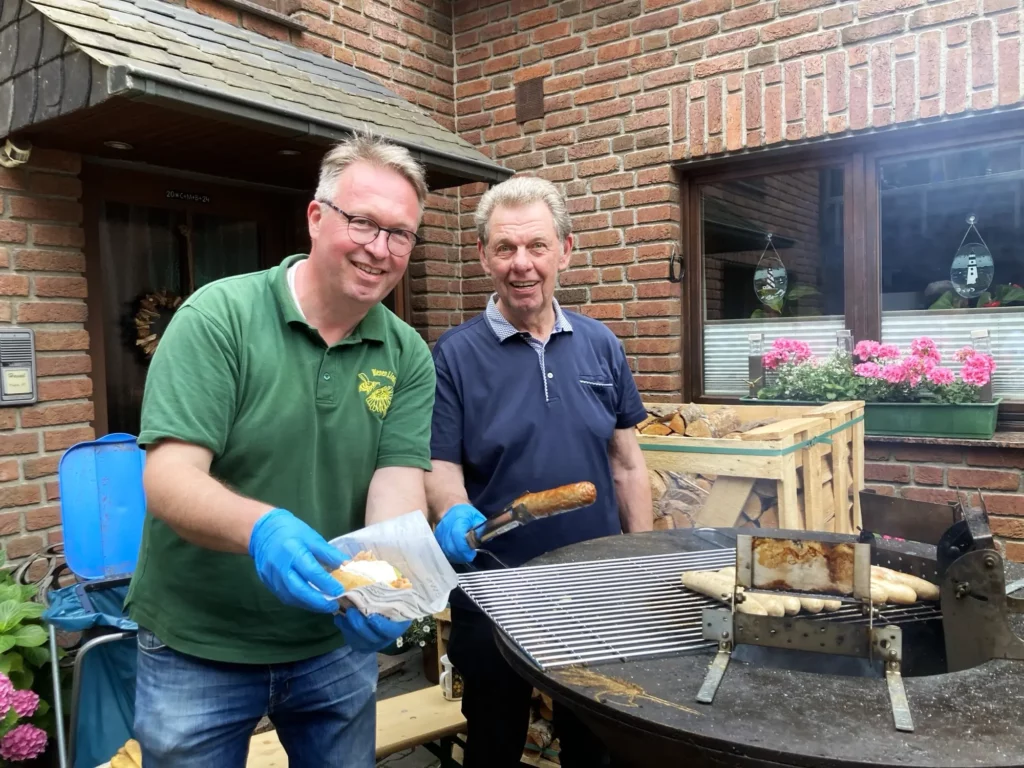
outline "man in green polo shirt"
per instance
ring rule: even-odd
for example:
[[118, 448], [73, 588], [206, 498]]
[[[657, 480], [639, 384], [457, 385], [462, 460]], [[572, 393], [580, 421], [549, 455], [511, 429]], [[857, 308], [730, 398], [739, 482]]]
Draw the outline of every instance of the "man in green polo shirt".
[[252, 731], [263, 716], [270, 716], [293, 767], [374, 765], [376, 654], [409, 626], [351, 608], [336, 614], [342, 586], [328, 573], [346, 558], [326, 541], [369, 524], [426, 507], [423, 472], [430, 469], [429, 437], [435, 378], [429, 349], [419, 335], [380, 303], [402, 278], [415, 242], [426, 192], [423, 168], [402, 148], [363, 136], [338, 145], [324, 158], [315, 200], [308, 205], [311, 253], [291, 256], [270, 270], [221, 279], [194, 292], [176, 313], [154, 355], [147, 378], [139, 443], [147, 449], [145, 481], [147, 512], [139, 561], [128, 597], [129, 614], [139, 625], [135, 730], [147, 768], [180, 767], [243, 768]]

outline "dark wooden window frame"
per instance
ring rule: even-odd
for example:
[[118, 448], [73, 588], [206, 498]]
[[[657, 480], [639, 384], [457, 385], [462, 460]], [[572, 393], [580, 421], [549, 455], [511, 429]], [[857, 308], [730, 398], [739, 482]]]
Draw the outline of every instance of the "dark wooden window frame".
[[[681, 211], [681, 243], [684, 256], [685, 274], [681, 295], [683, 330], [681, 334], [682, 377], [682, 400], [703, 403], [737, 403], [740, 398], [703, 395], [704, 274], [699, 189], [704, 185], [773, 174], [829, 168], [844, 169], [844, 256], [845, 274], [844, 297], [845, 324], [856, 340], [881, 337], [880, 244], [877, 169], [880, 162], [901, 155], [919, 155], [963, 147], [1024, 141], [1024, 117], [1017, 115], [998, 115], [991, 118], [971, 118], [969, 128], [961, 121], [930, 126], [901, 128], [854, 139], [832, 140], [815, 145], [763, 153], [760, 157], [749, 154], [677, 169]], [[1000, 409], [1000, 429], [1024, 430], [1024, 402], [1004, 402]]]

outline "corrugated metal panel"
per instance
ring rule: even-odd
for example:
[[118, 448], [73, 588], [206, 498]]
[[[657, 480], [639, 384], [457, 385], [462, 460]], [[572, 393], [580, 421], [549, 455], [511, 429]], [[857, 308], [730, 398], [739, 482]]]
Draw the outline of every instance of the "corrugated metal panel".
[[1024, 308], [1002, 308], [1004, 309], [935, 311], [926, 310], [882, 312], [882, 342], [899, 345], [906, 354], [913, 339], [922, 336], [928, 336], [936, 342], [942, 355], [944, 364], [956, 369], [958, 365], [950, 358], [957, 349], [971, 344], [971, 330], [988, 329], [991, 339], [992, 353], [997, 365], [993, 381], [993, 395], [1018, 400], [1024, 399]]
[[845, 328], [843, 315], [824, 317], [738, 321], [706, 321], [704, 329], [704, 394], [727, 396], [746, 395], [748, 391], [748, 335], [752, 333], [763, 333], [766, 348], [777, 338], [783, 337], [797, 339], [808, 343], [816, 356], [827, 356], [836, 346], [836, 332]]

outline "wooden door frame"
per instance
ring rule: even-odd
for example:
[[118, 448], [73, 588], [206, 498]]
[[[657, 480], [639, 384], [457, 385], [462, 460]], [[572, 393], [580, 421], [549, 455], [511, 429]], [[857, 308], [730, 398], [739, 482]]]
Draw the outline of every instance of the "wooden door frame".
[[[283, 190], [277, 194], [226, 179], [221, 182], [162, 173], [151, 170], [119, 168], [85, 162], [82, 169], [86, 277], [87, 285], [87, 330], [92, 371], [94, 414], [92, 425], [98, 438], [108, 432], [108, 421], [105, 336], [104, 289], [101, 266], [99, 232], [103, 203], [110, 201], [150, 206], [170, 210], [198, 212], [231, 217], [254, 219], [259, 223], [260, 268], [271, 267], [285, 257], [285, 228], [296, 221], [280, 206], [290, 197]], [[188, 199], [188, 195], [208, 195], [209, 202]], [[295, 204], [304, 206], [306, 202], [301, 193], [295, 192]], [[169, 191], [185, 193], [185, 196], [168, 195]]]

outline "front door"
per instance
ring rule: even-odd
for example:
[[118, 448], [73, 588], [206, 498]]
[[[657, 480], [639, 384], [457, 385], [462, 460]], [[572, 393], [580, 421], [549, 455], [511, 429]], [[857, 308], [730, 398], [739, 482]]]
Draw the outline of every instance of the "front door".
[[[86, 210], [90, 348], [92, 357], [97, 437], [114, 431], [138, 435], [143, 392], [151, 354], [173, 311], [170, 306], [215, 279], [269, 268], [291, 253], [308, 252], [309, 244], [305, 213], [310, 194], [273, 191], [89, 165], [83, 171]], [[384, 303], [402, 315], [404, 283]]]

